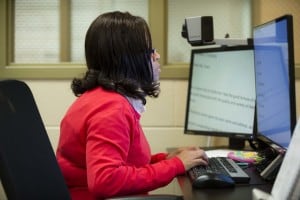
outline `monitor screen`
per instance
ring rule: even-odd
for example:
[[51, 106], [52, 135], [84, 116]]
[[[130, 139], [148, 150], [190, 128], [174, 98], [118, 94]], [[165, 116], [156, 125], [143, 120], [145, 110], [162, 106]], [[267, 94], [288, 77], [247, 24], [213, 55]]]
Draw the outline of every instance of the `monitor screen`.
[[286, 149], [290, 142], [292, 133], [296, 123], [295, 87], [294, 66], [293, 33], [292, 16], [286, 15], [273, 20], [267, 23], [258, 26], [254, 28], [253, 36], [255, 65], [256, 83], [256, 92], [257, 106], [256, 110], [257, 114], [257, 137], [265, 142], [274, 146], [275, 145]]
[[235, 137], [248, 139], [252, 137], [253, 133], [255, 108], [255, 83], [254, 60], [253, 46], [235, 46], [233, 47], [223, 47], [200, 49], [196, 49], [192, 50], [190, 68], [185, 125], [185, 134], [194, 134], [220, 136], [233, 138]]

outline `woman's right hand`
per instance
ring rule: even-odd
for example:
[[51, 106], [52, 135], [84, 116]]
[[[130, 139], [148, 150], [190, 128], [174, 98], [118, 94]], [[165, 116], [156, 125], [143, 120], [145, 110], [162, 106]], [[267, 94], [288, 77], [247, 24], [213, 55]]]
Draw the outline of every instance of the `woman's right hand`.
[[182, 150], [176, 155], [183, 163], [186, 171], [187, 171], [193, 167], [197, 166], [198, 165], [208, 165], [208, 158], [204, 150], [203, 150], [199, 148], [187, 148]]

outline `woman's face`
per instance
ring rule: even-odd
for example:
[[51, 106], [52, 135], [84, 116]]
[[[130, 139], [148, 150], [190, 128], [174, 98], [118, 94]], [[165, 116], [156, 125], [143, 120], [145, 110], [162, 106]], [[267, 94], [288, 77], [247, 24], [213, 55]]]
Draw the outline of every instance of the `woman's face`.
[[159, 81], [159, 75], [161, 71], [160, 66], [159, 60], [160, 58], [160, 54], [154, 49], [151, 56], [152, 58], [153, 75], [153, 81], [155, 82]]

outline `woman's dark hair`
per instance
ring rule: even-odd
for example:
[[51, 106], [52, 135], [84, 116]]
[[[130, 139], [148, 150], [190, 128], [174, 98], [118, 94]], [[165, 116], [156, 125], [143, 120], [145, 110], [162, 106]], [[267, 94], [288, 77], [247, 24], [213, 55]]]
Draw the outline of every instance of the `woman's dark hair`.
[[139, 16], [134, 16], [127, 12], [121, 12], [117, 11], [103, 14], [95, 19], [90, 26], [86, 34], [85, 43], [85, 53], [87, 68], [86, 75], [82, 78], [74, 78], [71, 86], [75, 96], [79, 96], [85, 92], [99, 86], [107, 90], [115, 91], [123, 95], [137, 99], [141, 99], [144, 105], [146, 102], [145, 96], [157, 97], [160, 91], [159, 83], [153, 81], [153, 71], [151, 61], [152, 45], [152, 41], [149, 29], [145, 20]]

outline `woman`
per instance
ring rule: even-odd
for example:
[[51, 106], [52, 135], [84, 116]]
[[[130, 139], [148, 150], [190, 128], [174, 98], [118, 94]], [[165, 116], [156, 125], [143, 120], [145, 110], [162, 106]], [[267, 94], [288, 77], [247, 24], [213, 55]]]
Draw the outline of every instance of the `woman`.
[[159, 78], [160, 66], [158, 62], [160, 56], [152, 47], [151, 35], [145, 20], [126, 12], [110, 12], [99, 16], [92, 23], [87, 32], [85, 40], [85, 52], [87, 68], [85, 76], [81, 79], [75, 78], [72, 83], [72, 89], [77, 98], [68, 110], [61, 123], [61, 132], [57, 152], [57, 158], [73, 199], [103, 199], [109, 197], [136, 194], [143, 194], [155, 189], [166, 185], [171, 182], [173, 178], [194, 166], [201, 164], [207, 165], [207, 158], [203, 150], [196, 148], [183, 148], [169, 154], [163, 153], [151, 155], [150, 148], [140, 125], [140, 118], [146, 103], [146, 97], [157, 97], [160, 91], [159, 84]]

